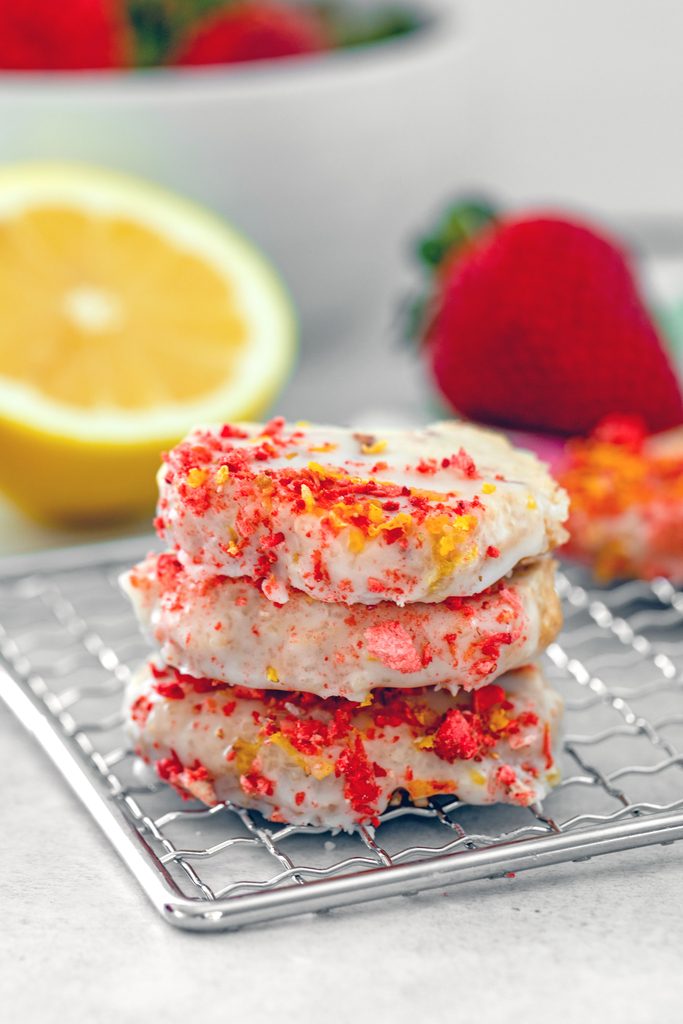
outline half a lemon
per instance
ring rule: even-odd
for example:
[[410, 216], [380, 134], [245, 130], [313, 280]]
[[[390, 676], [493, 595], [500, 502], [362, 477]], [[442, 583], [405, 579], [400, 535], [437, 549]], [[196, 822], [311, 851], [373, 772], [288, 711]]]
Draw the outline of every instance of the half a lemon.
[[284, 287], [264, 257], [221, 219], [198, 206], [136, 179], [80, 165], [28, 164], [0, 170], [0, 488], [33, 516], [52, 522], [103, 522], [137, 515], [153, 507], [159, 453], [197, 423], [258, 417], [281, 387], [293, 362], [296, 332], [294, 314]]

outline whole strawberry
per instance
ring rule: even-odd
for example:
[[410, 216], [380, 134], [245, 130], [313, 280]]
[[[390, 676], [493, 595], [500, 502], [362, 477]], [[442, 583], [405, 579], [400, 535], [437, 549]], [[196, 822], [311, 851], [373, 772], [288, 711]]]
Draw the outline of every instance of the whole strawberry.
[[172, 63], [182, 65], [217, 65], [314, 53], [330, 48], [322, 22], [313, 12], [266, 0], [253, 0], [253, 2], [238, 3], [212, 14], [199, 22], [181, 43], [172, 59]]
[[435, 269], [434, 290], [428, 304], [422, 332], [436, 385], [457, 411], [472, 418], [503, 426], [571, 434], [588, 433], [603, 416], [615, 412], [640, 415], [652, 432], [683, 423], [683, 400], [679, 385], [652, 320], [640, 296], [626, 256], [618, 244], [590, 226], [560, 216], [542, 215], [497, 219], [484, 204], [470, 204], [450, 213], [435, 236], [422, 245], [422, 255]]
[[0, 68], [4, 70], [34, 71], [39, 70], [84, 70], [118, 68], [129, 64], [129, 42], [123, 3], [119, 0], [11, 0], [0, 0]]

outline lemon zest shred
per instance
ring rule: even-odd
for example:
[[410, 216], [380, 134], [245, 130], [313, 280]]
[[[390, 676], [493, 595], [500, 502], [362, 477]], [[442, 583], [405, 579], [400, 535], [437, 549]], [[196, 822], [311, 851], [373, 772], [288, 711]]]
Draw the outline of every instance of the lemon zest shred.
[[477, 517], [465, 514], [452, 518], [445, 514], [430, 516], [425, 522], [427, 532], [432, 536], [432, 554], [435, 564], [435, 571], [429, 585], [433, 590], [441, 579], [451, 574], [455, 565], [468, 565], [477, 558], [479, 550], [477, 544], [471, 541], [471, 535], [477, 527]]
[[413, 525], [413, 517], [408, 513], [397, 513], [394, 517], [386, 521], [369, 527], [368, 534], [371, 537], [376, 537], [383, 531], [388, 531], [396, 529], [401, 529], [406, 531]]
[[186, 483], [190, 488], [195, 489], [203, 485], [208, 477], [208, 471], [197, 467], [193, 467], [188, 472], [186, 479]]
[[307, 512], [309, 512], [315, 507], [315, 500], [312, 491], [306, 484], [302, 484], [301, 489], [301, 497], [303, 501]]
[[328, 513], [327, 519], [329, 523], [336, 531], [340, 531], [346, 528], [348, 524], [335, 512], [333, 507]]
[[311, 453], [327, 453], [335, 450], [339, 447], [338, 444], [330, 442], [326, 442], [319, 445], [314, 445], [309, 447], [308, 450]]
[[505, 730], [509, 724], [510, 720], [509, 716], [503, 708], [499, 707], [493, 709], [489, 717], [489, 728], [494, 732], [501, 732]]
[[318, 760], [308, 764], [308, 772], [317, 780], [322, 780], [331, 774], [334, 770], [334, 765], [328, 761], [322, 760]]
[[291, 742], [280, 730], [269, 736], [266, 742], [278, 747], [308, 775], [312, 775], [317, 780], [322, 780], [333, 772], [334, 768], [333, 764], [323, 759], [311, 759], [301, 754]]
[[435, 742], [435, 737], [433, 733], [420, 739], [414, 741], [414, 746], [421, 750], [429, 750], [433, 749]]
[[[410, 495], [413, 497], [423, 498], [430, 501], [441, 502], [444, 500], [444, 493], [416, 487], [410, 487]], [[458, 492], [450, 491], [449, 494], [456, 496]]]
[[327, 468], [316, 462], [312, 461], [308, 463], [308, 470], [323, 479], [333, 479], [338, 480], [344, 478], [345, 474]]
[[268, 736], [267, 743], [278, 747], [292, 759], [306, 774], [310, 774], [308, 770], [308, 764], [306, 758], [295, 748], [291, 742], [280, 730]]
[[348, 547], [351, 553], [356, 554], [360, 553], [365, 548], [365, 538], [363, 532], [358, 527], [352, 526], [349, 528], [348, 539]]
[[378, 440], [371, 444], [362, 444], [361, 448], [362, 454], [369, 455], [380, 454], [386, 450], [388, 446], [388, 440]]
[[259, 752], [261, 745], [261, 741], [251, 742], [238, 738], [231, 747], [235, 754], [233, 762], [239, 775], [246, 774], [250, 769]]
[[405, 783], [403, 785], [412, 800], [416, 800], [433, 795], [435, 792], [435, 787], [429, 780], [419, 779], [415, 779]]
[[384, 514], [381, 506], [374, 502], [369, 502], [367, 516], [373, 524], [378, 524], [383, 522]]

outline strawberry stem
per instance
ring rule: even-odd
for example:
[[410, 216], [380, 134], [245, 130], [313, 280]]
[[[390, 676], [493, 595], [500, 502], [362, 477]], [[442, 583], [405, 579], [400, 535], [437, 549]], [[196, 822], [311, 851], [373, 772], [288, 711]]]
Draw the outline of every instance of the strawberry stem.
[[416, 253], [420, 262], [427, 270], [430, 277], [430, 284], [426, 286], [423, 294], [414, 295], [406, 301], [403, 314], [405, 335], [410, 342], [420, 341], [424, 336], [433, 302], [433, 290], [431, 276], [439, 267], [447, 256], [459, 250], [487, 227], [497, 222], [498, 214], [496, 207], [486, 198], [473, 196], [450, 204], [441, 216], [431, 232], [416, 244]]
[[437, 269], [446, 256], [452, 254], [478, 235], [484, 229], [497, 221], [498, 217], [496, 208], [488, 200], [478, 197], [472, 197], [449, 206], [437, 223], [432, 232], [418, 243], [417, 254], [421, 262], [431, 270]]

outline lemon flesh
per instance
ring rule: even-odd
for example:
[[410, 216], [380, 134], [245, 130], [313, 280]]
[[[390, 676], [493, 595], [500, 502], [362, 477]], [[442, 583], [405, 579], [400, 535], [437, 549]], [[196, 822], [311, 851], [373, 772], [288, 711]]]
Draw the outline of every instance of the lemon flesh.
[[138, 515], [153, 506], [154, 476], [161, 450], [173, 444], [195, 423], [258, 417], [282, 385], [293, 362], [296, 332], [292, 306], [280, 281], [265, 259], [235, 231], [204, 209], [133, 178], [78, 165], [31, 164], [1, 170], [0, 174], [0, 488], [32, 515], [51, 522], [101, 522]]

